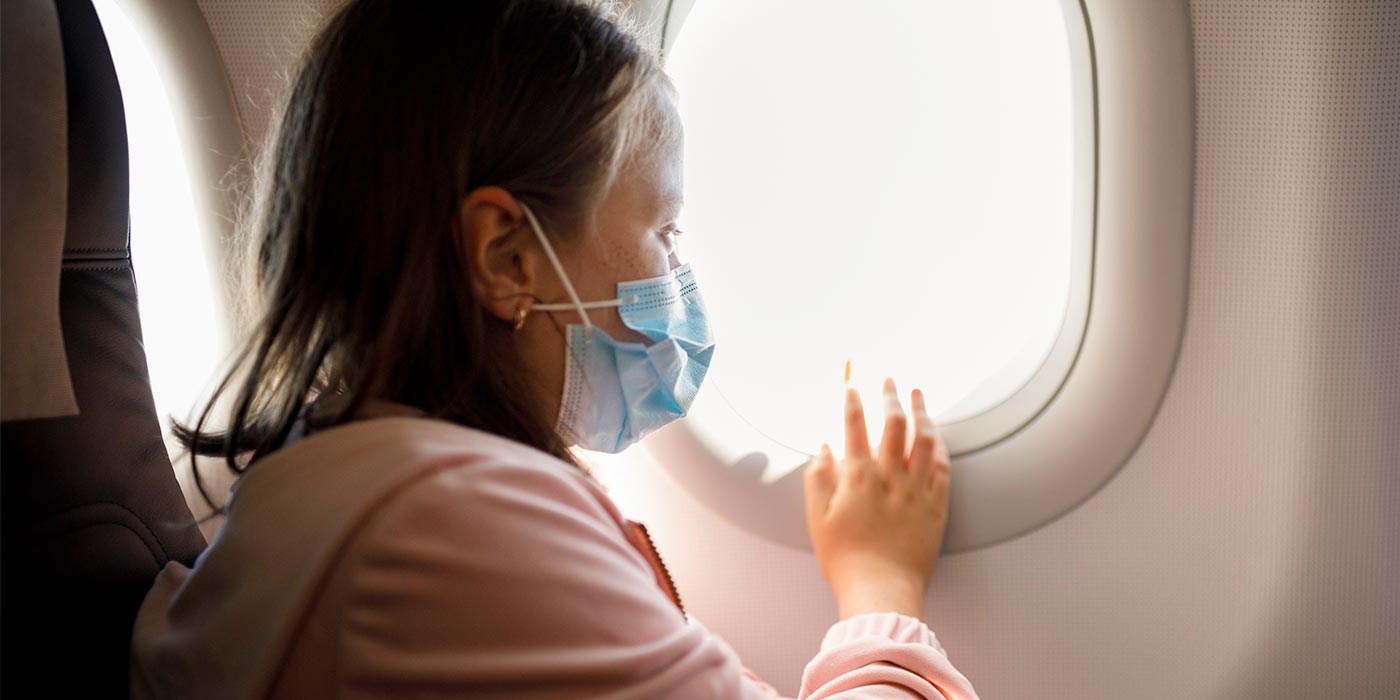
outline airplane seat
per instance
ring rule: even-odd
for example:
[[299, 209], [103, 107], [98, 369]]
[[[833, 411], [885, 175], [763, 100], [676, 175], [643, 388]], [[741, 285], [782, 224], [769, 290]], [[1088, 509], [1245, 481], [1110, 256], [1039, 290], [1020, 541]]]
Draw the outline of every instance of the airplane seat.
[[[61, 42], [52, 52], [66, 83], [67, 201], [57, 307], [77, 415], [9, 420], [0, 425], [0, 540], [3, 551], [3, 672], [0, 676], [0, 696], [126, 697], [130, 634], [136, 611], [158, 572], [171, 560], [191, 565], [206, 544], [183, 497], [167, 455], [150, 388], [129, 243], [127, 138], [121, 91], [106, 39], [92, 4], [86, 1], [7, 0], [4, 43], [14, 46]], [[32, 55], [5, 58], [6, 101], [25, 98], [20, 64], [47, 59]], [[43, 122], [13, 120], [8, 109], [3, 124], [6, 149], [45, 127]], [[23, 205], [10, 197], [24, 187], [7, 167], [4, 208]], [[7, 245], [22, 233], [5, 229]], [[7, 384], [5, 402], [15, 400]], [[7, 325], [13, 308], [6, 304]]]

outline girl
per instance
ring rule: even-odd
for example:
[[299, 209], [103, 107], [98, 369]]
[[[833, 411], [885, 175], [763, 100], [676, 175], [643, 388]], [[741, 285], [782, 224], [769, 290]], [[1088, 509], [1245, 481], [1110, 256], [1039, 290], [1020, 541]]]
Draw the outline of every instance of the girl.
[[[294, 84], [267, 157], [253, 233], [260, 315], [239, 360], [209, 405], [229, 390], [232, 417], [226, 432], [208, 429], [209, 409], [179, 436], [195, 454], [221, 454], [239, 475], [221, 530], [192, 570], [173, 564], [163, 572], [141, 608], [133, 638], [133, 696], [140, 698], [476, 697], [489, 698], [774, 698], [778, 694], [744, 667], [731, 648], [686, 615], [643, 528], [626, 520], [567, 447], [617, 452], [687, 411], [715, 350], [695, 278], [674, 247], [681, 198], [681, 135], [672, 88], [654, 58], [602, 10], [569, 0], [489, 0], [431, 3], [352, 0], [318, 33]], [[975, 698], [918, 616], [946, 520], [949, 459], [915, 391], [910, 421], [886, 381], [887, 423], [879, 452], [871, 452], [859, 398], [848, 393], [845, 456], [838, 464], [827, 446], [806, 470], [809, 529], [822, 572], [834, 589], [841, 615], [803, 675], [800, 698]]]

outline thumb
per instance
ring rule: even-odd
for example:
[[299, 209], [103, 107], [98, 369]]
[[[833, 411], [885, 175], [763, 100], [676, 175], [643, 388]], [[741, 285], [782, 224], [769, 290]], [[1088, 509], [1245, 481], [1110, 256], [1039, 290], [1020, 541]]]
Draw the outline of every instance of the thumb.
[[823, 443], [819, 454], [808, 463], [804, 477], [806, 499], [806, 508], [809, 518], [819, 515], [824, 515], [830, 502], [836, 486], [835, 462], [834, 457], [828, 445]]

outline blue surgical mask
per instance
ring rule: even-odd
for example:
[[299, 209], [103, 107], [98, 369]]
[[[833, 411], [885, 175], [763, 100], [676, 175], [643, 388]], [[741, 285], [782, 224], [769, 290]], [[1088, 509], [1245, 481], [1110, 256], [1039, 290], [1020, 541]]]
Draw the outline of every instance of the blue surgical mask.
[[[555, 428], [567, 441], [589, 450], [617, 453], [688, 412], [710, 365], [715, 345], [706, 319], [705, 308], [690, 265], [685, 263], [664, 276], [619, 283], [616, 299], [583, 303], [577, 294], [533, 212], [522, 203], [522, 209], [571, 299], [569, 303], [534, 305], [535, 310], [577, 310], [584, 323], [568, 325], [564, 387]], [[616, 307], [624, 325], [646, 336], [651, 343], [619, 342], [591, 323], [585, 308]]]

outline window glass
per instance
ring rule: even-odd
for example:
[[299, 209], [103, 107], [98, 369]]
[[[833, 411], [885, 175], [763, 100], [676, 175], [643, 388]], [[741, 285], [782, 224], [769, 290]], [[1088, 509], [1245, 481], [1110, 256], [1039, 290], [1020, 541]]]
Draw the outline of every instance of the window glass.
[[[734, 456], [757, 448], [798, 458], [826, 441], [840, 454], [840, 412], [845, 361], [853, 360], [852, 382], [864, 395], [874, 441], [882, 423], [878, 389], [883, 376], [894, 376], [907, 403], [908, 389], [922, 387], [937, 418], [944, 421], [975, 415], [1008, 398], [1036, 372], [1058, 335], [1070, 289], [1073, 174], [1071, 60], [1062, 6], [1054, 0], [999, 0], [982, 2], [699, 0], [667, 55], [667, 68], [677, 85], [686, 133], [686, 204], [680, 246], [695, 268], [713, 320], [718, 345], [711, 374], [691, 414], [691, 425], [723, 443], [727, 425], [743, 423], [766, 436], [771, 444], [732, 446]], [[789, 468], [801, 461], [778, 459], [774, 467]]]

